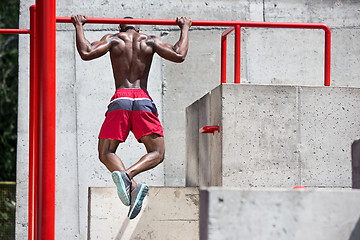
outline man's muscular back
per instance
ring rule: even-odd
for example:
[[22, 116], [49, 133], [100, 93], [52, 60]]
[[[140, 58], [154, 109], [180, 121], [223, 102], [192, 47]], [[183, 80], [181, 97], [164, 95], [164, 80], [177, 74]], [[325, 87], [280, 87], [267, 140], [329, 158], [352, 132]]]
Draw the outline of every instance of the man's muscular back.
[[111, 38], [114, 38], [112, 45], [109, 51], [112, 65], [116, 88], [142, 88], [146, 89], [148, 76], [150, 69], [154, 52], [150, 36], [136, 32], [132, 30], [128, 30], [127, 32], [123, 32], [112, 35]]
[[147, 82], [153, 55], [155, 52], [160, 56], [170, 61], [177, 62], [181, 62], [185, 59], [188, 49], [188, 32], [191, 25], [191, 19], [183, 17], [176, 19], [177, 23], [181, 29], [180, 37], [177, 43], [173, 45], [167, 43], [163, 43], [159, 37], [146, 35], [138, 32], [138, 27], [133, 25], [128, 25], [124, 24], [120, 25], [120, 33], [105, 35], [101, 40], [91, 43], [85, 38], [83, 26], [86, 22], [86, 17], [82, 15], [73, 15], [71, 18], [76, 30], [76, 45], [80, 55], [83, 60], [91, 60], [102, 56], [109, 51], [112, 65], [116, 88], [147, 88]]

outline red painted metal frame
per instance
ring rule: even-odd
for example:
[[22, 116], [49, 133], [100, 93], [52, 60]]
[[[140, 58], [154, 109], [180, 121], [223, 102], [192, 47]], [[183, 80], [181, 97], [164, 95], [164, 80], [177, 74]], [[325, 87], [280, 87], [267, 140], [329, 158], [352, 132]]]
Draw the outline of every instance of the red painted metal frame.
[[30, 30], [28, 29], [0, 29], [0, 34], [30, 34]]
[[38, 129], [38, 101], [37, 60], [37, 46], [36, 42], [37, 38], [36, 33], [36, 6], [32, 5], [30, 8], [30, 28], [31, 32], [30, 37], [30, 95], [29, 118], [29, 191], [28, 224], [28, 239], [33, 240], [35, 235], [34, 228], [35, 218], [36, 208], [35, 210], [36, 202], [36, 197], [37, 193], [36, 188], [37, 187], [36, 180], [37, 178], [36, 169], [38, 154], [37, 155]]
[[[241, 41], [241, 27], [273, 28], [282, 28], [305, 29], [321, 29], [325, 31], [325, 55], [324, 86], [330, 86], [330, 70], [331, 48], [331, 30], [327, 25], [320, 23], [302, 23], [280, 22], [255, 22], [233, 21], [210, 21], [192, 20], [192, 26], [208, 26], [231, 27], [222, 34], [221, 41], [221, 83], [226, 83], [226, 37], [231, 31], [235, 29], [235, 52], [234, 83], [240, 83]], [[123, 23], [147, 25], [177, 25], [176, 20], [148, 19], [134, 19], [112, 18], [87, 18], [87, 23], [100, 24], [119, 24]], [[56, 19], [57, 23], [71, 23], [71, 17], [57, 17]]]
[[31, 71], [34, 67], [35, 59], [31, 57], [36, 55], [34, 53], [32, 50], [35, 49], [35, 43], [34, 39], [35, 34], [33, 30], [34, 30], [34, 13], [34, 8], [30, 7], [30, 29], [0, 29], [0, 34], [30, 34], [30, 109], [29, 130], [29, 200], [29, 206], [28, 213], [29, 217], [28, 232], [29, 239], [34, 239], [33, 233], [34, 213], [34, 197], [33, 193], [35, 192], [34, 176], [35, 165], [32, 163], [36, 162], [36, 149], [32, 147], [36, 141], [36, 131], [37, 121], [34, 115], [34, 112], [30, 110], [35, 108], [32, 107], [37, 96], [33, 84], [36, 80], [36, 75], [34, 71]]
[[[331, 56], [331, 31], [329, 27], [324, 24], [312, 23], [285, 23], [263, 22], [265, 23], [257, 22], [244, 22], [235, 26], [235, 46], [234, 77], [234, 83], [240, 83], [240, 73], [241, 65], [240, 67], [241, 51], [241, 27], [247, 27], [270, 28], [284, 28], [307, 29], [320, 29], [324, 30], [325, 34], [325, 42], [324, 81], [324, 86], [330, 86]], [[227, 35], [233, 31], [234, 27], [230, 27], [222, 33], [221, 42], [221, 83], [226, 83], [226, 57], [227, 39]]]
[[[221, 65], [221, 83], [226, 83], [226, 36], [235, 28], [235, 58], [234, 65], [235, 63], [234, 72], [235, 70], [234, 79], [234, 83], [240, 83], [240, 61], [241, 57], [240, 53], [241, 43], [241, 27], [273, 28], [283, 28], [306, 29], [321, 29], [325, 31], [325, 55], [324, 86], [330, 86], [330, 70], [331, 48], [331, 30], [327, 25], [320, 23], [309, 23], [263, 22], [226, 21], [209, 21], [193, 20], [193, 26], [207, 26], [232, 27], [224, 32], [221, 39], [221, 43], [222, 52], [221, 59], [223, 63]], [[177, 25], [176, 20], [147, 19], [134, 19], [112, 18], [88, 18], [86, 22], [96, 24], [118, 24], [125, 23], [147, 25]], [[57, 17], [56, 20], [59, 23], [71, 23], [71, 17]]]
[[227, 55], [227, 35], [231, 33], [235, 28], [234, 27], [230, 27], [222, 33], [221, 40], [221, 83], [226, 83], [226, 73]]
[[55, 114], [56, 110], [56, 81], [55, 77], [56, 73], [56, 5], [55, 0], [36, 0], [36, 20], [37, 42], [38, 46], [37, 50], [38, 66], [37, 64], [38, 84], [38, 136], [37, 155], [38, 153], [36, 176], [37, 174], [37, 187], [35, 225], [35, 238], [50, 240], [55, 238], [55, 150], [56, 118]]

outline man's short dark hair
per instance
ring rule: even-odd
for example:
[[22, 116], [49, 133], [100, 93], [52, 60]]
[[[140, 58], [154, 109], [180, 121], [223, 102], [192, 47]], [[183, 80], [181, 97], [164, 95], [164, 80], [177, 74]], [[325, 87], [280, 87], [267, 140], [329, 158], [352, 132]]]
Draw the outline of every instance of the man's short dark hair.
[[[123, 18], [125, 19], [133, 19], [133, 17], [127, 16], [125, 17]], [[122, 25], [123, 24], [119, 24], [121, 28]]]

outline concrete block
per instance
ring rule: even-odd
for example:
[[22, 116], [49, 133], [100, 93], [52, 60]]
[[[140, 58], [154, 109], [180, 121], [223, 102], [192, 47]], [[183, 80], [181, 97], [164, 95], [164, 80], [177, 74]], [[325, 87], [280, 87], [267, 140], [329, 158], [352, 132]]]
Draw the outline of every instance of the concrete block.
[[[199, 186], [222, 186], [222, 178], [220, 177], [222, 173], [222, 163], [217, 159], [221, 159], [222, 147], [221, 141], [222, 139], [220, 133], [216, 132], [216, 134], [199, 134], [199, 171], [203, 172], [199, 176]], [[207, 126], [217, 126], [221, 120], [221, 92], [219, 88], [216, 88], [207, 95], [200, 99], [199, 116], [199, 124], [198, 129]], [[189, 141], [188, 144], [192, 144]]]
[[89, 189], [89, 226], [88, 239], [185, 239], [198, 239], [199, 235], [198, 221], [199, 217], [198, 213], [199, 203], [199, 193], [197, 188], [179, 188], [157, 187], [150, 187], [147, 197], [145, 199], [141, 213], [133, 220], [127, 219], [128, 208], [121, 203], [117, 196], [116, 188], [95, 188], [93, 187]]
[[303, 184], [314, 186], [324, 186], [351, 187], [351, 145], [353, 141], [359, 137], [360, 124], [357, 113], [360, 111], [359, 89], [351, 88], [330, 88], [322, 87], [306, 88], [300, 88], [299, 100], [301, 106], [300, 113], [300, 119], [301, 127], [300, 131], [301, 159], [301, 179]]
[[355, 140], [357, 141], [354, 141], [351, 147], [352, 163], [352, 188], [356, 188], [359, 189], [360, 187], [360, 140]]
[[297, 124], [296, 89], [283, 86], [279, 86], [229, 85], [227, 84], [222, 86], [222, 121], [221, 125], [223, 150], [222, 157], [223, 160], [222, 165], [223, 186], [278, 187], [292, 186], [299, 182], [298, 169], [297, 138]]
[[[188, 107], [188, 122], [199, 120], [199, 128], [206, 125], [220, 125], [221, 131], [220, 140], [214, 145], [217, 135], [204, 137], [200, 133], [198, 141], [195, 134], [188, 131], [189, 144], [199, 144], [199, 153], [194, 155], [194, 151], [189, 151], [187, 157], [188, 161], [198, 158], [199, 166], [199, 186], [208, 186], [219, 185], [210, 182], [222, 178], [222, 186], [259, 187], [291, 187], [297, 185], [331, 187], [351, 187], [350, 145], [358, 136], [360, 129], [360, 124], [356, 113], [360, 111], [359, 97], [360, 89], [354, 88], [319, 87], [273, 86], [223, 84], [202, 98], [195, 104]], [[216, 160], [218, 172], [211, 172], [211, 162]], [[218, 116], [216, 120], [211, 120], [211, 115]], [[193, 132], [196, 124], [192, 122], [191, 127]], [[213, 158], [220, 151], [222, 156]], [[198, 118], [190, 115], [195, 114]], [[218, 90], [218, 95], [214, 94]]]
[[327, 190], [323, 189], [295, 190], [265, 189], [246, 189], [224, 188], [214, 187], [200, 190], [200, 239], [260, 239], [290, 239], [294, 240], [307, 239], [328, 240], [349, 239], [354, 240], [359, 238], [360, 234], [360, 207], [358, 203], [360, 196], [360, 191], [356, 190], [349, 190], [335, 189]]
[[192, 108], [187, 108], [186, 111], [186, 143], [187, 141], [186, 148], [187, 155], [186, 162], [186, 186], [191, 187], [199, 186], [199, 141], [198, 142], [199, 136], [199, 117], [198, 113], [200, 104], [198, 99], [198, 101], [194, 102]]

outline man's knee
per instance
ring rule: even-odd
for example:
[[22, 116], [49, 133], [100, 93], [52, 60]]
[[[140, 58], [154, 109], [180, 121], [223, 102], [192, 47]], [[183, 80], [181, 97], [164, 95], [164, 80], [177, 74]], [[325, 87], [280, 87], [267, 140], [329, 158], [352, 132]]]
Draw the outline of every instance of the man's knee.
[[165, 157], [165, 152], [163, 151], [157, 151], [157, 159], [156, 157], [158, 164], [162, 163]]
[[107, 154], [105, 153], [100, 152], [98, 153], [98, 157], [100, 161], [100, 162], [105, 163], [107, 160]]

